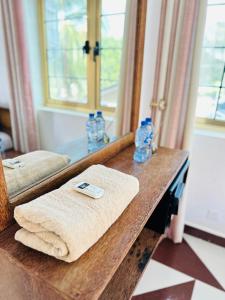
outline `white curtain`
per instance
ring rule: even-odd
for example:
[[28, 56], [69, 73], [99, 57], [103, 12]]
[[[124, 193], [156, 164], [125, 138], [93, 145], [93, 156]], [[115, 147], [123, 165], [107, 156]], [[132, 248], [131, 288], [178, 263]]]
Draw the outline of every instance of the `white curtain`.
[[[157, 63], [155, 73], [155, 80], [156, 80], [153, 99], [160, 101], [161, 98], [166, 102], [166, 107], [165, 111], [161, 111], [157, 108], [153, 108], [152, 114], [156, 127], [157, 137], [157, 141], [160, 146], [164, 146], [172, 148], [190, 149], [191, 142], [191, 138], [193, 130], [199, 78], [200, 61], [206, 15], [207, 0], [169, 0], [171, 1], [162, 0], [162, 5]], [[180, 204], [178, 217], [175, 217], [172, 224], [170, 234], [175, 242], [181, 242], [183, 233], [186, 201], [185, 192]]]
[[158, 46], [158, 55], [157, 59], [158, 63], [155, 72], [155, 84], [153, 97], [154, 101], [164, 100], [166, 104], [166, 111], [161, 111], [157, 108], [152, 108], [152, 114], [158, 135], [157, 144], [173, 148], [189, 148], [188, 140], [190, 140], [197, 97], [197, 93], [200, 63], [200, 58], [204, 31], [204, 27], [206, 14], [207, 0], [172, 0], [170, 1], [162, 0], [161, 25]]
[[119, 82], [119, 92], [117, 109], [116, 116], [117, 120], [116, 125], [116, 132], [118, 136], [124, 135], [130, 131], [131, 108], [132, 104], [133, 80], [134, 64], [135, 48], [136, 28], [137, 10], [137, 6], [138, 0], [128, 0], [126, 7], [126, 13], [124, 31], [124, 41], [122, 55], [121, 64], [121, 68]]
[[22, 0], [0, 0], [0, 14], [1, 16], [0, 21], [3, 32], [5, 44], [4, 44], [7, 61], [8, 77], [10, 93], [10, 109], [12, 128], [14, 146], [15, 150], [26, 152], [38, 149], [38, 143], [34, 109], [33, 104], [31, 85], [31, 79], [29, 70], [29, 66], [25, 31], [24, 24], [23, 5]]

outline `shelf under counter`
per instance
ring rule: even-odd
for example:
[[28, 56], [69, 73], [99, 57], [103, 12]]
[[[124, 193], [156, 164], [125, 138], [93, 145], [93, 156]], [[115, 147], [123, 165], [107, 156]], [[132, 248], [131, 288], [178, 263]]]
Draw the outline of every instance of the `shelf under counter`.
[[16, 223], [0, 234], [0, 292], [4, 299], [89, 299], [129, 299], [152, 253], [164, 236], [144, 227], [188, 158], [188, 153], [184, 151], [160, 148], [150, 161], [140, 164], [133, 161], [134, 146], [130, 146], [103, 164], [107, 166], [135, 176], [140, 180], [140, 191], [123, 213], [98, 242], [76, 261], [70, 264], [65, 263], [26, 247], [14, 240], [14, 234], [18, 227]]

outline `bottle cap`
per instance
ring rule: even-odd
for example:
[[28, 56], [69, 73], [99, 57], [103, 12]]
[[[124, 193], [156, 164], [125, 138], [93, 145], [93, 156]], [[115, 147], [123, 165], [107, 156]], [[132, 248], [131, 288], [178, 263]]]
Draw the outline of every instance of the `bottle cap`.
[[92, 118], [94, 118], [94, 113], [89, 113], [89, 117]]
[[102, 116], [102, 111], [97, 111], [97, 116]]
[[150, 117], [148, 117], [144, 120], [148, 123], [151, 123], [152, 122], [152, 118]]
[[146, 124], [146, 122], [145, 121], [141, 121], [141, 126], [145, 126]]

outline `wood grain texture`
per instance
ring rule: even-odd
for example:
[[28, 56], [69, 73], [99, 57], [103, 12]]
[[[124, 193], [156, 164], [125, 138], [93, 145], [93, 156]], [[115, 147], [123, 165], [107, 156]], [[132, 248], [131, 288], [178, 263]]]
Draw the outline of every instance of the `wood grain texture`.
[[146, 21], [147, 9], [147, 5], [148, 1], [146, 0], [138, 0], [137, 17], [136, 31], [135, 54], [134, 72], [134, 76], [133, 83], [134, 81], [133, 94], [132, 102], [131, 121], [131, 127], [130, 129], [133, 133], [137, 129], [139, 120], [140, 101], [141, 97], [142, 77], [143, 65], [144, 51], [145, 33]]
[[[15, 265], [13, 266], [32, 277], [32, 282], [38, 279], [44, 287], [49, 287], [67, 299], [98, 299], [112, 278], [140, 233], [152, 213], [173, 180], [186, 160], [188, 156], [187, 152], [162, 148], [159, 149], [157, 154], [149, 161], [142, 164], [138, 164], [133, 161], [134, 146], [130, 146], [106, 162], [105, 165], [135, 176], [139, 179], [140, 185], [140, 192], [133, 200], [128, 207], [118, 219], [98, 242], [74, 263], [68, 264], [28, 248], [20, 244], [14, 240], [14, 234], [18, 227], [16, 224], [10, 227], [0, 234], [0, 253], [7, 260]], [[23, 289], [22, 283], [15, 276], [12, 268], [11, 277], [12, 284], [20, 286]], [[32, 285], [29, 280], [27, 289], [32, 291]], [[37, 299], [34, 290], [32, 299]], [[0, 265], [0, 275], [3, 271]]]
[[7, 133], [11, 135], [11, 126], [10, 113], [9, 109], [5, 108], [0, 108], [0, 130]]
[[133, 245], [123, 261], [112, 278], [104, 291], [100, 297], [100, 300], [126, 300], [130, 299], [138, 282], [140, 279], [148, 262], [152, 256], [155, 250], [164, 237], [164, 236], [151, 230], [144, 228], [139, 236]]
[[5, 151], [3, 159], [9, 159], [14, 158], [23, 154], [22, 152], [13, 150], [9, 150]]
[[0, 160], [0, 231], [1, 231], [7, 227], [11, 218], [9, 203], [7, 190], [4, 176], [3, 167]]

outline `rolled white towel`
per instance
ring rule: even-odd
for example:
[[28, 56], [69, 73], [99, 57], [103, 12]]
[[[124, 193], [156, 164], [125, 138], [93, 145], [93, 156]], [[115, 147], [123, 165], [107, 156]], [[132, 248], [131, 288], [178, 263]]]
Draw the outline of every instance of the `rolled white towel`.
[[[79, 175], [68, 182], [60, 188], [42, 196], [33, 201], [15, 208], [14, 216], [16, 220], [22, 228], [15, 234], [15, 239], [27, 246], [67, 262], [71, 262], [77, 259], [94, 244], [99, 240], [102, 236], [117, 219], [139, 191], [139, 183], [137, 178], [107, 167], [100, 165], [93, 165]], [[73, 185], [82, 181], [95, 185], [104, 189], [104, 196], [99, 199], [94, 199], [73, 190]]]

